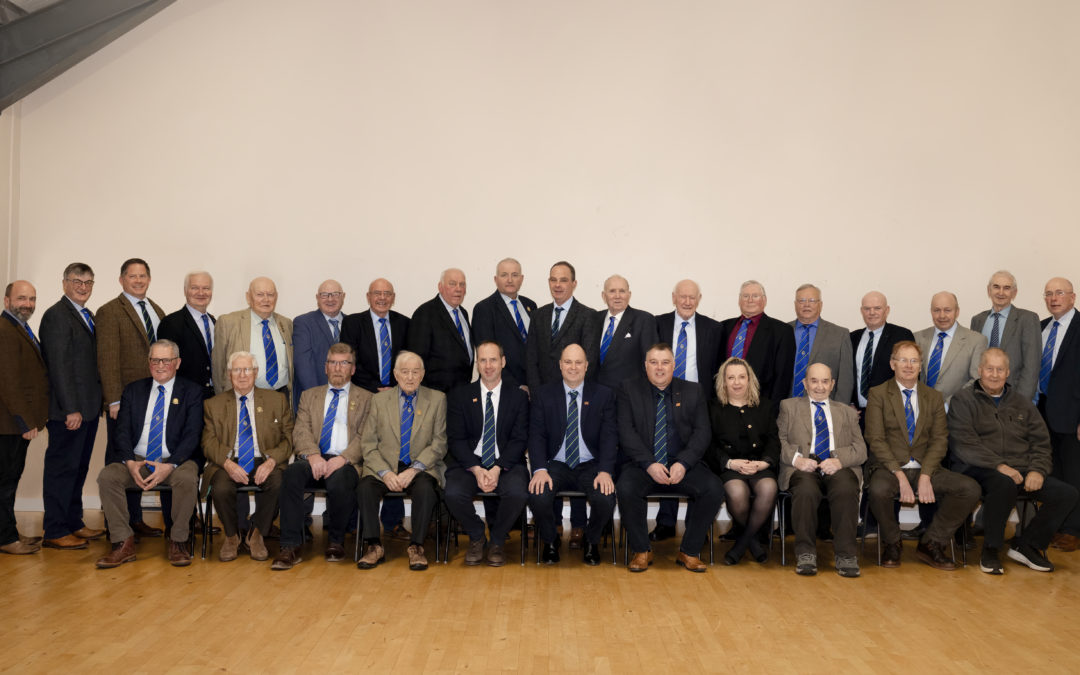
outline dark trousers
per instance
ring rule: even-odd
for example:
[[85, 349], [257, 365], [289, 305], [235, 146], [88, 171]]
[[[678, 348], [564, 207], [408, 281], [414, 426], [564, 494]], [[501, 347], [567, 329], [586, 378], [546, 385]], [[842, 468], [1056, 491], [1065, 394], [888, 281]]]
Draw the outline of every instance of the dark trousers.
[[1016, 504], [1018, 495], [1022, 493], [1031, 495], [1042, 504], [1032, 520], [1023, 526], [1020, 541], [1040, 550], [1046, 549], [1053, 535], [1077, 503], [1078, 495], [1077, 489], [1053, 477], [1045, 477], [1041, 490], [1030, 493], [1025, 492], [1022, 485], [1015, 484], [1012, 479], [993, 468], [965, 467], [963, 473], [977, 481], [981, 488], [983, 497], [983, 507], [984, 547], [999, 549], [1004, 546], [1004, 533], [1008, 518]]
[[827, 498], [833, 535], [834, 552], [836, 556], [857, 556], [856, 536], [859, 513], [860, 487], [858, 478], [852, 470], [842, 469], [832, 475], [823, 475], [816, 471], [812, 472], [796, 471], [792, 474], [789, 487], [792, 494], [792, 519], [795, 536], [795, 555], [816, 553], [819, 507], [823, 498]]
[[[923, 541], [948, 546], [955, 532], [972, 513], [981, 493], [979, 486], [972, 478], [944, 469], [938, 469], [930, 479], [938, 509], [923, 537]], [[886, 468], [876, 468], [871, 475], [868, 485], [868, 496], [870, 508], [879, 524], [879, 535], [883, 544], [899, 544], [901, 537], [899, 523], [894, 507], [899, 491], [898, 478]], [[917, 498], [918, 481], [920, 469], [906, 469], [905, 473]]]
[[[1051, 432], [1051, 440], [1053, 451], [1053, 476], [1080, 491], [1080, 440], [1074, 432], [1063, 434]], [[1063, 522], [1059, 527], [1061, 532], [1075, 536], [1080, 536], [1080, 508], [1074, 508], [1065, 518]]]
[[100, 418], [90, 419], [84, 418], [79, 429], [72, 431], [67, 429], [63, 421], [47, 421], [48, 443], [45, 453], [43, 472], [44, 533], [45, 539], [59, 539], [84, 527], [82, 497], [83, 488], [87, 474]]
[[[426, 536], [433, 513], [439, 502], [439, 488], [437, 480], [428, 472], [419, 472], [404, 490], [412, 502], [411, 517], [411, 544], [422, 545]], [[365, 541], [377, 542], [380, 538], [379, 523], [379, 506], [385, 494], [390, 490], [380, 478], [368, 475], [360, 480], [356, 491], [359, 504], [362, 524], [362, 536]]]
[[19, 539], [14, 510], [14, 505], [18, 484], [24, 469], [27, 450], [30, 441], [17, 434], [11, 435], [0, 435], [0, 546], [15, 542]]
[[350, 521], [357, 507], [356, 489], [359, 482], [359, 477], [355, 467], [347, 463], [322, 480], [314, 480], [309, 462], [303, 458], [299, 458], [284, 470], [280, 498], [280, 546], [285, 547], [299, 547], [303, 541], [303, 528], [307, 507], [305, 503], [305, 491], [314, 488], [326, 488], [326, 512], [330, 542], [342, 544]]
[[605, 495], [592, 486], [599, 471], [599, 464], [594, 460], [580, 464], [574, 469], [560, 461], [550, 461], [546, 467], [553, 484], [551, 489], [546, 489], [540, 494], [528, 494], [528, 504], [533, 514], [540, 538], [544, 543], [554, 543], [558, 539], [557, 526], [553, 509], [554, 493], [561, 491], [580, 491], [586, 493], [586, 500], [592, 511], [585, 527], [585, 538], [588, 543], [599, 544], [605, 527], [611, 519], [614, 512], [616, 498], [615, 494]]
[[[237, 485], [223, 468], [219, 468], [211, 477], [212, 497], [214, 507], [218, 512], [224, 534], [230, 537], [238, 535], [237, 504]], [[251, 524], [264, 536], [270, 532], [278, 506], [284, 470], [277, 464], [260, 487], [261, 491], [255, 493], [255, 512], [251, 518]], [[255, 485], [254, 480], [255, 473], [264, 460], [257, 458], [253, 469], [249, 474], [249, 485]]]
[[706, 540], [707, 529], [715, 520], [724, 498], [724, 491], [720, 479], [701, 462], [687, 471], [685, 477], [677, 485], [663, 485], [656, 483], [648, 473], [637, 465], [629, 464], [624, 466], [616, 486], [622, 522], [631, 551], [638, 553], [651, 550], [648, 535], [646, 494], [654, 493], [684, 494], [694, 502], [694, 508], [689, 510], [680, 550], [687, 555], [697, 556]]
[[[509, 471], [501, 472], [495, 490], [484, 499], [485, 515], [491, 529], [491, 543], [498, 545], [504, 544], [512, 527], [524, 508], [528, 497], [528, 472], [524, 465], [517, 465]], [[471, 541], [483, 540], [485, 531], [484, 522], [477, 516], [473, 501], [479, 490], [475, 476], [468, 470], [455, 466], [447, 470], [444, 500], [451, 515], [459, 522]]]
[[677, 501], [665, 500], [659, 503], [656, 519], [656, 525], [661, 526], [675, 527], [678, 517], [678, 511], [679, 505]]

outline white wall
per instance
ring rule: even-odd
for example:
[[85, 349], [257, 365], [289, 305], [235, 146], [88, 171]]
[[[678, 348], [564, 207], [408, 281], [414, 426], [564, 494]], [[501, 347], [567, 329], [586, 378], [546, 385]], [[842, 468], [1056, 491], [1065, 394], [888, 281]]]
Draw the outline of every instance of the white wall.
[[[1009, 267], [1020, 279], [1019, 305], [1045, 313], [1039, 292], [1052, 275], [1074, 276], [1080, 206], [1080, 46], [1075, 39], [1080, 7], [1076, 2], [937, 1], [643, 2], [357, 1], [187, 0], [174, 5], [1, 115], [18, 117], [17, 153], [0, 143], [16, 167], [14, 276], [37, 282], [40, 312], [58, 297], [60, 272], [73, 259], [92, 264], [100, 280], [91, 307], [116, 296], [119, 263], [129, 256], [145, 257], [154, 269], [151, 296], [170, 311], [180, 306], [183, 272], [206, 267], [217, 277], [215, 312], [239, 308], [248, 279], [263, 273], [278, 280], [283, 314], [295, 315], [314, 307], [313, 290], [326, 276], [340, 279], [349, 293], [346, 310], [361, 309], [367, 281], [381, 275], [394, 281], [404, 313], [434, 295], [439, 270], [462, 266], [471, 284], [467, 307], [490, 293], [494, 261], [511, 254], [525, 265], [525, 293], [544, 304], [549, 263], [567, 257], [579, 268], [579, 299], [598, 307], [601, 281], [615, 271], [629, 277], [636, 307], [666, 312], [673, 282], [690, 275], [704, 286], [703, 312], [720, 319], [735, 314], [738, 283], [751, 276], [766, 283], [772, 315], [790, 320], [792, 291], [805, 280], [823, 287], [826, 319], [856, 327], [860, 295], [874, 287], [889, 294], [893, 320], [917, 330], [929, 324], [929, 296], [944, 287], [959, 294], [963, 319], [985, 307], [985, 280], [994, 269]], [[36, 444], [19, 496], [40, 494], [40, 444]]]

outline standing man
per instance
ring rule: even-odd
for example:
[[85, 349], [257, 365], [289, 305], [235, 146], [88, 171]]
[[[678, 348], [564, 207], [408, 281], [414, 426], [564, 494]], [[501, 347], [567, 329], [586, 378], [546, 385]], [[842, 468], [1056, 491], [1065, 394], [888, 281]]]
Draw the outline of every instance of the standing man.
[[674, 378], [675, 358], [669, 345], [660, 343], [647, 350], [645, 365], [647, 378], [625, 380], [619, 391], [617, 408], [620, 449], [626, 458], [616, 488], [627, 534], [627, 544], [633, 553], [629, 566], [630, 572], [645, 572], [652, 563], [653, 556], [647, 532], [647, 494], [672, 492], [689, 495], [695, 507], [689, 511], [684, 535], [677, 558], [677, 563], [690, 571], [704, 573], [708, 568], [698, 557], [710, 525], [716, 518], [724, 497], [722, 484], [701, 459], [711, 443], [711, 430], [704, 395], [697, 385]]
[[1039, 318], [1035, 312], [1016, 307], [1012, 304], [1018, 292], [1017, 280], [1009, 271], [1001, 270], [993, 274], [987, 285], [987, 293], [992, 305], [991, 309], [973, 316], [970, 322], [970, 328], [986, 337], [990, 348], [1001, 348], [1009, 355], [1009, 383], [1018, 395], [1034, 400], [1037, 393], [1041, 344]]
[[950, 292], [939, 292], [932, 297], [931, 310], [934, 326], [915, 333], [915, 340], [922, 354], [928, 354], [922, 376], [922, 381], [942, 394], [946, 411], [952, 397], [964, 386], [977, 377], [979, 360], [987, 345], [987, 338], [977, 332], [960, 326], [957, 322], [959, 311], [956, 296]]
[[27, 323], [36, 309], [36, 290], [29, 282], [20, 280], [7, 285], [4, 298], [4, 309], [0, 323], [0, 373], [4, 374], [0, 384], [0, 552], [18, 555], [34, 553], [40, 549], [40, 538], [25, 538], [19, 535], [14, 510], [16, 491], [23, 472], [28, 446], [48, 420], [49, 391], [48, 378], [40, 343]]
[[605, 281], [601, 296], [608, 309], [598, 311], [594, 318], [594, 332], [600, 336], [597, 347], [598, 365], [589, 373], [596, 381], [616, 391], [626, 379], [641, 378], [644, 374], [645, 354], [657, 340], [656, 320], [652, 315], [629, 306], [631, 293], [627, 279], [619, 275], [613, 275]]
[[[177, 375], [200, 385], [205, 399], [215, 396], [212, 365], [215, 317], [207, 311], [213, 295], [213, 279], [208, 272], [198, 271], [185, 274], [184, 284], [185, 306], [161, 319], [157, 338], [170, 340], [178, 345], [181, 357]], [[200, 451], [195, 460], [202, 456]]]
[[491, 545], [485, 558], [489, 566], [505, 565], [505, 543], [510, 529], [525, 507], [527, 496], [528, 472], [525, 461], [525, 446], [528, 436], [529, 399], [526, 393], [503, 378], [505, 359], [499, 344], [486, 340], [477, 346], [478, 381], [454, 389], [448, 398], [447, 437], [449, 457], [447, 464], [445, 501], [451, 514], [461, 525], [471, 541], [465, 559], [465, 565], [478, 565], [484, 561], [485, 527], [475, 511], [473, 500], [479, 492], [499, 500], [484, 499], [485, 511], [491, 527]]
[[82, 492], [92, 453], [102, 405], [102, 392], [98, 366], [94, 316], [85, 305], [93, 290], [94, 274], [89, 265], [79, 262], [68, 264], [63, 273], [63, 297], [46, 311], [39, 327], [43, 352], [49, 378], [49, 402], [48, 441], [43, 468], [44, 546], [62, 549], [85, 549], [88, 540], [100, 538], [105, 530], [86, 527], [83, 521]]
[[860, 428], [864, 423], [861, 413], [865, 410], [869, 389], [894, 378], [893, 372], [889, 364], [893, 346], [900, 341], [914, 341], [914, 337], [910, 329], [887, 322], [890, 309], [886, 297], [878, 291], [872, 291], [863, 296], [860, 307], [860, 312], [866, 328], [850, 332], [850, 336], [854, 359], [854, 393], [852, 399], [860, 413]]
[[495, 292], [474, 306], [472, 321], [473, 339], [477, 345], [488, 340], [497, 343], [503, 351], [506, 361], [503, 377], [514, 385], [525, 387], [527, 392], [526, 345], [528, 332], [536, 306], [535, 302], [524, 296], [519, 296], [519, 291], [524, 279], [520, 264], [514, 258], [506, 258], [498, 263], [494, 279], [496, 286]]
[[293, 320], [294, 370], [293, 404], [295, 408], [299, 403], [301, 394], [308, 389], [327, 384], [325, 362], [327, 352], [332, 345], [340, 341], [340, 336], [346, 316], [342, 311], [345, 295], [340, 284], [334, 280], [326, 280], [318, 287], [315, 297], [318, 306], [316, 310], [298, 316]]
[[[1040, 366], [1038, 407], [1050, 429], [1054, 466], [1053, 476], [1080, 490], [1080, 323], [1077, 319], [1074, 287], [1068, 279], [1057, 277], [1048, 281], [1044, 288], [1044, 300], [1050, 316], [1042, 320], [1042, 349]], [[1066, 552], [1076, 551], [1080, 544], [1080, 509], [1074, 508], [1066, 519], [1053, 539], [1053, 547]]]
[[420, 356], [425, 365], [425, 386], [446, 393], [456, 386], [469, 383], [472, 373], [472, 338], [467, 311], [461, 305], [466, 295], [466, 282], [464, 273], [459, 269], [451, 268], [443, 271], [438, 284], [438, 295], [431, 300], [419, 306], [413, 316], [408, 335], [408, 349]]
[[805, 373], [810, 363], [821, 363], [829, 367], [830, 371], [835, 374], [835, 387], [830, 396], [833, 400], [845, 403], [851, 401], [853, 361], [849, 330], [820, 318], [823, 305], [820, 289], [811, 284], [804, 284], [797, 289], [794, 304], [797, 319], [789, 323], [795, 334], [795, 344], [792, 396], [798, 397], [803, 395], [805, 387]]
[[791, 326], [764, 314], [767, 298], [763, 284], [750, 279], [741, 285], [738, 300], [740, 315], [722, 322], [721, 344], [724, 350], [721, 362], [732, 356], [745, 359], [751, 366], [759, 380], [762, 395], [772, 400], [775, 411], [779, 410], [780, 401], [788, 397], [792, 389], [795, 347], [794, 334]]
[[217, 347], [213, 353], [215, 387], [220, 394], [230, 386], [228, 356], [239, 351], [249, 352], [256, 359], [257, 375], [254, 386], [260, 389], [277, 391], [289, 398], [294, 369], [293, 334], [293, 325], [291, 320], [275, 312], [278, 295], [275, 283], [267, 277], [257, 277], [251, 281], [246, 296], [249, 308], [223, 315], [216, 324], [214, 340]]

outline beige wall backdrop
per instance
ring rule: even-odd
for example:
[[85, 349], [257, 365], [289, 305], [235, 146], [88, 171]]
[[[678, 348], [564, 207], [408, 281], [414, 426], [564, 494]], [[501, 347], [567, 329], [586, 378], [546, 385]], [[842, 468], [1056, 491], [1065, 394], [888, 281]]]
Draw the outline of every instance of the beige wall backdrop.
[[[916, 329], [929, 325], [928, 297], [943, 287], [959, 294], [963, 321], [986, 305], [985, 280], [996, 268], [1011, 268], [1020, 281], [1019, 305], [1045, 313], [1039, 292], [1048, 276], [1075, 276], [1080, 206], [1080, 42], [1080, 4], [1069, 0], [1028, 3], [988, 0], [757, 2], [720, 1], [371, 1], [183, 0], [0, 115], [0, 222], [7, 276], [37, 283], [40, 313], [59, 297], [61, 269], [74, 259], [90, 263], [99, 275], [92, 308], [116, 296], [120, 261], [138, 255], [153, 265], [151, 296], [171, 312], [182, 305], [181, 278], [189, 269], [208, 268], [216, 278], [215, 313], [240, 308], [248, 279], [261, 273], [277, 279], [282, 313], [292, 316], [314, 308], [313, 291], [322, 279], [336, 276], [349, 292], [346, 311], [364, 308], [363, 293], [372, 277], [387, 276], [397, 285], [399, 310], [408, 313], [434, 294], [438, 272], [446, 266], [462, 266], [470, 281], [468, 308], [490, 292], [494, 262], [509, 254], [524, 262], [527, 295], [544, 304], [549, 263], [567, 257], [579, 268], [579, 298], [596, 307], [603, 278], [617, 272], [630, 278], [634, 305], [655, 312], [668, 311], [673, 282], [690, 275], [704, 287], [703, 313], [720, 319], [735, 314], [738, 282], [753, 277], [766, 283], [772, 315], [790, 320], [794, 287], [809, 280], [823, 287], [826, 318], [850, 327], [859, 326], [858, 301], [872, 287], [889, 294], [895, 321]], [[42, 443], [35, 441], [19, 495], [22, 506], [39, 499]], [[96, 495], [94, 465], [86, 494]]]

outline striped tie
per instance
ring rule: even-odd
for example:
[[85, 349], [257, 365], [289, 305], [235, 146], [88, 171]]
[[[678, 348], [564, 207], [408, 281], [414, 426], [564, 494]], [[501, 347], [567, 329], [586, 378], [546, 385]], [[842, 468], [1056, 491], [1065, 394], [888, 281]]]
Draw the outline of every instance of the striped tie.
[[564, 439], [566, 464], [572, 469], [576, 468], [580, 462], [579, 449], [579, 417], [577, 401], [578, 392], [572, 389], [569, 393], [570, 399], [567, 409], [566, 427]]
[[410, 451], [411, 439], [411, 432], [414, 418], [413, 403], [415, 395], [408, 395], [402, 392], [402, 396], [405, 398], [401, 415], [400, 434], [401, 442], [399, 456], [399, 462], [409, 466], [412, 463]]
[[210, 326], [209, 319], [206, 314], [202, 314], [201, 316], [204, 328], [205, 336], [205, 341], [208, 355], [212, 355], [213, 344], [212, 337], [212, 332]]
[[390, 386], [391, 360], [391, 342], [386, 318], [379, 318], [380, 334], [379, 338], [380, 352], [380, 382], [381, 386], [386, 387]]
[[1043, 394], [1047, 393], [1050, 377], [1053, 367], [1053, 357], [1056, 341], [1056, 336], [1059, 325], [1059, 321], [1055, 320], [1047, 337], [1041, 357], [1040, 365], [1039, 384], [1039, 392]]
[[802, 333], [795, 360], [794, 379], [792, 392], [792, 396], [797, 397], [802, 396], [805, 390], [804, 379], [809, 363], [810, 342], [809, 344], [810, 325], [801, 325]]
[[815, 408], [814, 414], [815, 434], [814, 451], [817, 461], [821, 461], [830, 457], [829, 442], [829, 431], [826, 417], [824, 413], [824, 402], [813, 401]]
[[276, 388], [278, 377], [278, 364], [275, 344], [269, 326], [268, 318], [261, 321], [262, 329], [262, 339], [267, 366], [266, 375], [266, 381], [271, 387]]
[[874, 333], [868, 329], [868, 340], [864, 352], [861, 365], [859, 388], [860, 395], [863, 399], [867, 399], [871, 373], [873, 356], [874, 340]]
[[905, 397], [905, 416], [907, 431], [909, 445], [913, 442], [916, 423], [913, 407], [911, 403], [911, 398], [913, 390], [904, 388], [903, 393]]
[[250, 473], [254, 468], [254, 438], [253, 431], [247, 406], [247, 395], [240, 397], [239, 401], [240, 405], [239, 417], [238, 446], [238, 464], [246, 473]]
[[80, 311], [84, 318], [89, 329], [92, 334], [96, 332], [94, 322], [91, 314], [89, 310], [84, 308]]
[[608, 350], [612, 341], [615, 323], [615, 317], [613, 316], [609, 318], [609, 323], [601, 341], [599, 360], [601, 365], [603, 364]]
[[[150, 431], [145, 459], [149, 462], [155, 462], [160, 461], [162, 454], [164, 428], [165, 394], [165, 387], [162, 385], [158, 385], [158, 394], [154, 406], [150, 426]], [[153, 472], [153, 466], [149, 468]]]
[[938, 333], [938, 340], [933, 350], [928, 364], [926, 382], [927, 386], [934, 387], [938, 379], [941, 366], [944, 344], [944, 340], [948, 334], [944, 332]]
[[686, 373], [686, 363], [688, 342], [687, 331], [688, 321], [682, 321], [681, 328], [677, 341], [675, 357], [675, 367], [674, 376], [681, 379], [685, 379]]
[[1001, 316], [999, 312], [994, 312], [993, 317], [993, 323], [989, 340], [989, 348], [996, 348], [1000, 346], [1000, 327], [999, 320]]
[[335, 343], [339, 341], [340, 332], [339, 327], [339, 321], [336, 319], [329, 319], [329, 323], [331, 328], [332, 333], [332, 337]]
[[29, 324], [24, 324], [25, 330], [34, 346], [40, 351], [40, 344], [38, 340], [32, 330]]
[[522, 319], [517, 306], [517, 300], [513, 298], [510, 302], [512, 306], [516, 324], [522, 340], [526, 342], [527, 336], [527, 330]]
[[561, 307], [555, 307], [554, 310], [555, 314], [551, 329], [551, 337], [553, 341], [560, 330], [560, 319], [561, 313], [565, 310]]
[[143, 299], [136, 303], [140, 306], [145, 325], [146, 332], [149, 342], [152, 343], [156, 341], [156, 337], [152, 321], [146, 307], [146, 303]]
[[464, 332], [462, 325], [460, 321], [458, 309], [454, 308], [452, 311], [454, 321], [457, 331], [464, 342], [465, 337]]
[[495, 465], [496, 437], [496, 431], [495, 416], [492, 398], [493, 392], [489, 391], [487, 394], [484, 415], [484, 421], [482, 441], [482, 448], [481, 463], [484, 469], [490, 469]]
[[319, 443], [319, 447], [322, 454], [330, 454], [333, 429], [336, 419], [340, 394], [343, 389], [331, 388], [332, 397], [325, 414], [322, 426]]
[[654, 438], [654, 458], [656, 462], [666, 467], [668, 462], [667, 445], [667, 415], [664, 390], [656, 392], [656, 404]]
[[743, 319], [733, 342], [732, 348], [730, 356], [736, 358], [743, 358], [744, 349], [749, 325], [751, 321], [750, 319]]

